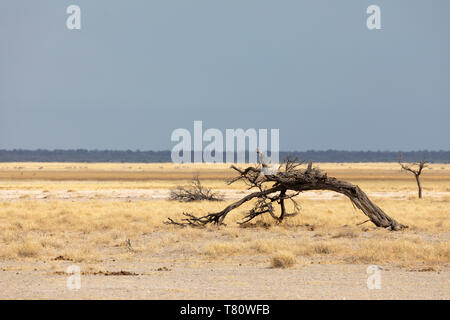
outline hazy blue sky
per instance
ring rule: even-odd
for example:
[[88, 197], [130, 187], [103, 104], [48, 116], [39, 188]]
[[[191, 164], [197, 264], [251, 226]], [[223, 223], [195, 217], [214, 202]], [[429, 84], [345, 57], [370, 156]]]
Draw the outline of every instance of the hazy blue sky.
[[[450, 149], [450, 1], [446, 0], [340, 0], [188, 0], [71, 0], [35, 1], [1, 0], [0, 5], [0, 149], [24, 148], [153, 149], [170, 149], [175, 145], [169, 138], [175, 128], [192, 129], [194, 120], [203, 120], [204, 128], [279, 128], [281, 150], [334, 149], [359, 150], [385, 150]], [[366, 9], [371, 3], [381, 6], [382, 30], [368, 30], [366, 26]], [[66, 29], [66, 7], [74, 3], [81, 7], [82, 30]]]

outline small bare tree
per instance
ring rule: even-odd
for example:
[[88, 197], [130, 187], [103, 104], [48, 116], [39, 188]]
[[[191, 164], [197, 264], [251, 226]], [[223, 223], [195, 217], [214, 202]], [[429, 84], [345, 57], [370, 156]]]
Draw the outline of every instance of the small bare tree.
[[428, 167], [427, 162], [423, 160], [420, 161], [420, 162], [407, 165], [401, 162], [402, 158], [402, 154], [401, 156], [400, 154], [398, 162], [400, 165], [402, 170], [408, 171], [414, 174], [417, 183], [418, 189], [418, 198], [421, 199], [422, 197], [422, 189], [420, 180], [420, 176], [424, 168]]
[[203, 187], [197, 174], [193, 179], [191, 185], [187, 187], [182, 186], [178, 186], [170, 192], [169, 199], [172, 200], [183, 202], [199, 201], [203, 200], [212, 201], [222, 201], [223, 199], [222, 195], [214, 192], [209, 188]]

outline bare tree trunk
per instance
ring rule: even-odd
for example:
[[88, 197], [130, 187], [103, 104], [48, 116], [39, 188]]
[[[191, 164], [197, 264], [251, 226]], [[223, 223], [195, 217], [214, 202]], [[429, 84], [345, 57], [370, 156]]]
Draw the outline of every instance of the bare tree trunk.
[[279, 202], [280, 202], [281, 213], [279, 219], [281, 221], [282, 221], [284, 217], [286, 212], [285, 208], [284, 199], [285, 201], [286, 191], [285, 189], [280, 192], [280, 198]]
[[420, 175], [418, 175], [416, 174], [415, 176], [418, 188], [418, 196], [420, 200], [422, 197], [422, 189], [420, 181]]
[[334, 178], [327, 178], [324, 181], [310, 185], [301, 184], [297, 186], [293, 186], [292, 190], [300, 191], [317, 190], [328, 190], [337, 192], [343, 194], [349, 198], [355, 206], [359, 209], [377, 226], [386, 228], [390, 227], [393, 230], [398, 230], [405, 227], [387, 215], [381, 208], [374, 204], [362, 190], [356, 185], [351, 184], [347, 182], [338, 180]]

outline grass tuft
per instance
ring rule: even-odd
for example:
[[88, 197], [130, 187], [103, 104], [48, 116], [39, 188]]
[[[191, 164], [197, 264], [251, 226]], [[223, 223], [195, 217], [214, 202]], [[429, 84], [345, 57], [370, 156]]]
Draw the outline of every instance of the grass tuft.
[[280, 251], [278, 252], [272, 256], [271, 260], [271, 264], [273, 268], [289, 268], [293, 267], [296, 261], [296, 259], [295, 255], [290, 252], [286, 251]]

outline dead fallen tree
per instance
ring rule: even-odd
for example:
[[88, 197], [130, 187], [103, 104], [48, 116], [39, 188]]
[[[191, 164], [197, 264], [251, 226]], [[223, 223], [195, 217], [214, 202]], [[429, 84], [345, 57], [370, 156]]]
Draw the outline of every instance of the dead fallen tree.
[[191, 185], [186, 187], [182, 186], [177, 187], [170, 192], [169, 199], [172, 200], [183, 202], [200, 201], [204, 200], [211, 201], [222, 201], [223, 199], [222, 195], [214, 192], [209, 188], [204, 187], [201, 183], [198, 176], [194, 176], [193, 180]]
[[[295, 215], [299, 213], [299, 207], [294, 197], [302, 192], [314, 190], [328, 190], [343, 194], [349, 198], [355, 207], [361, 210], [376, 226], [395, 230], [399, 230], [406, 227], [390, 217], [380, 208], [372, 202], [362, 190], [356, 185], [331, 177], [317, 168], [313, 168], [311, 161], [305, 169], [300, 167], [304, 164], [296, 159], [294, 160], [287, 159], [276, 172], [266, 173], [266, 166], [264, 162], [255, 166], [250, 166], [244, 169], [240, 169], [233, 165], [232, 167], [239, 175], [228, 183], [230, 184], [241, 180], [251, 189], [255, 189], [256, 191], [229, 205], [219, 212], [198, 217], [190, 213], [183, 213], [184, 217], [180, 222], [168, 217], [167, 224], [201, 226], [211, 223], [222, 224], [228, 213], [245, 203], [253, 199], [257, 200], [254, 206], [243, 219], [240, 223], [246, 223], [259, 216], [266, 213], [279, 222], [283, 221], [286, 217]], [[285, 205], [285, 201], [292, 201], [295, 212], [287, 213]], [[274, 203], [280, 205], [280, 212], [278, 216], [275, 212]]]

